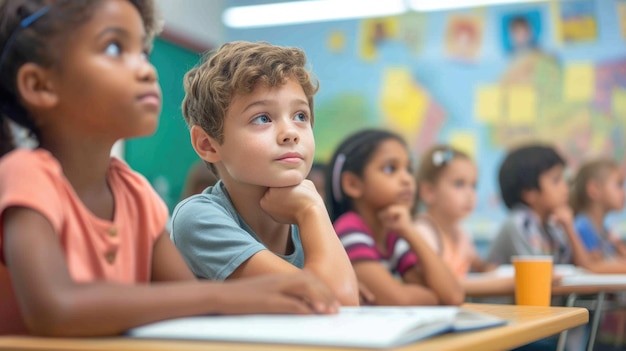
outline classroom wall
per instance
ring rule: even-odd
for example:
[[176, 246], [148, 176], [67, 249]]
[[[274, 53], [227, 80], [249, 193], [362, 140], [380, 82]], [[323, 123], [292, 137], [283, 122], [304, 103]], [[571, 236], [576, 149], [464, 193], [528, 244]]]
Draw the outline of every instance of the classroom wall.
[[[298, 46], [307, 53], [313, 71], [322, 85], [315, 102], [316, 121], [314, 129], [317, 142], [316, 160], [326, 161], [339, 140], [352, 131], [367, 126], [387, 127], [405, 135], [417, 157], [434, 142], [450, 143], [471, 153], [477, 161], [480, 174], [477, 209], [466, 224], [477, 237], [491, 238], [506, 214], [497, 191], [497, 170], [507, 148], [531, 140], [553, 142], [567, 159], [573, 172], [584, 159], [598, 155], [612, 156], [626, 165], [626, 0], [572, 0], [568, 1], [508, 5], [453, 11], [409, 14], [388, 18], [326, 22], [265, 28], [225, 29], [225, 40], [268, 41], [279, 45]], [[523, 17], [532, 29], [529, 47], [517, 46], [508, 25], [517, 17]], [[626, 234], [626, 215], [622, 213], [610, 216], [610, 224]], [[251, 4], [246, 0], [232, 0], [232, 5]]]

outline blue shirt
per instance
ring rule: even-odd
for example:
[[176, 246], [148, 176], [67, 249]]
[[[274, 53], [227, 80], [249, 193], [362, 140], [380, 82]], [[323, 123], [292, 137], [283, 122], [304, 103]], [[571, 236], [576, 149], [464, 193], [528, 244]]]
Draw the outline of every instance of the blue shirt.
[[578, 214], [575, 218], [575, 227], [584, 245], [588, 251], [594, 251], [599, 250], [605, 258], [609, 258], [615, 256], [615, 247], [608, 239], [608, 229], [603, 225], [603, 232], [598, 232], [594, 226], [590, 218], [584, 214]]
[[[192, 271], [197, 277], [214, 280], [225, 280], [243, 263], [259, 251], [268, 249], [253, 231], [241, 217], [234, 207], [223, 184], [220, 180], [215, 185], [204, 190], [202, 194], [192, 196], [180, 202], [173, 211], [171, 222], [171, 238]], [[304, 254], [297, 225], [291, 225], [290, 233], [294, 248], [293, 252], [287, 255], [277, 255], [298, 268], [304, 267]]]

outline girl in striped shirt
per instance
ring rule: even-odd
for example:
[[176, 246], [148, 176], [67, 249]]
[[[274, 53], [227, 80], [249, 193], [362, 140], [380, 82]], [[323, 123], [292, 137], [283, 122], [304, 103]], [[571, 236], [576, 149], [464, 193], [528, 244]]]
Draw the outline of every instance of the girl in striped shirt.
[[351, 261], [361, 286], [373, 293], [376, 305], [458, 305], [464, 301], [464, 291], [448, 267], [421, 237], [412, 224], [411, 215], [416, 189], [410, 153], [403, 137], [385, 130], [367, 129], [347, 137], [339, 146], [331, 159], [326, 180], [327, 194], [327, 206], [336, 231]]

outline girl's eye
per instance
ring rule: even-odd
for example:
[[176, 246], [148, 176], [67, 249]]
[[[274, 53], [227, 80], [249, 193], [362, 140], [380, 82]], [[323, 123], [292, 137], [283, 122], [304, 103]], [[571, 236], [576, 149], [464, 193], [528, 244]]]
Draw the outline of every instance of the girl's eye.
[[260, 115], [252, 120], [252, 123], [255, 124], [262, 124], [269, 123], [271, 122], [270, 118], [266, 115]]
[[308, 119], [306, 114], [302, 113], [298, 113], [297, 115], [296, 113], [295, 119], [302, 122], [306, 122]]
[[113, 56], [120, 56], [122, 51], [121, 45], [118, 43], [114, 42], [109, 44], [108, 44], [104, 50], [106, 55]]

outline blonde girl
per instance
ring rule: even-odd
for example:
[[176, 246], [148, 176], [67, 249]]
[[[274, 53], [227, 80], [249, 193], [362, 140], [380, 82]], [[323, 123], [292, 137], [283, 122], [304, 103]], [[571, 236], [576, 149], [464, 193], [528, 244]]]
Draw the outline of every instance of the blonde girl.
[[469, 295], [479, 295], [483, 291], [492, 292], [496, 291], [509, 292], [513, 291], [513, 282], [511, 278], [468, 278], [468, 272], [484, 272], [492, 270], [497, 266], [488, 264], [481, 259], [477, 253], [470, 233], [462, 228], [462, 222], [474, 209], [476, 202], [476, 187], [478, 172], [476, 165], [466, 153], [447, 145], [433, 145], [422, 155], [416, 178], [417, 186], [416, 205], [418, 212], [415, 217], [414, 226], [423, 236], [425, 240], [433, 250], [439, 254], [441, 258], [454, 274], [456, 278], [464, 287]]
[[[147, 56], [156, 27], [153, 0], [5, 0], [0, 2], [0, 131], [0, 259], [0, 334], [29, 334], [63, 336], [89, 336], [117, 334], [136, 326], [164, 319], [190, 315], [268, 312], [327, 313], [336, 311], [337, 303], [327, 287], [309, 275], [301, 273], [227, 283], [197, 282], [171, 242], [165, 227], [169, 211], [145, 179], [121, 160], [110, 157], [112, 145], [120, 139], [150, 135], [156, 130], [161, 107], [161, 93], [156, 73]], [[10, 120], [28, 129], [39, 143], [35, 149], [14, 149], [7, 126]]]
[[623, 210], [625, 202], [624, 173], [615, 161], [608, 159], [597, 159], [583, 164], [576, 175], [571, 188], [570, 202], [575, 215], [575, 227], [584, 246], [593, 261], [600, 261], [608, 259], [626, 259], [626, 247], [617, 234], [610, 232], [605, 222], [606, 217], [609, 213]]
[[411, 222], [411, 209], [414, 201], [415, 187], [411, 157], [405, 141], [399, 136], [386, 130], [368, 129], [350, 135], [339, 145], [330, 161], [326, 180], [327, 206], [336, 231], [351, 261], [360, 284], [372, 293], [377, 304], [382, 305], [431, 305], [438, 304], [455, 305], [464, 302], [464, 293], [451, 272], [413, 226]]

